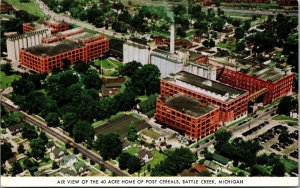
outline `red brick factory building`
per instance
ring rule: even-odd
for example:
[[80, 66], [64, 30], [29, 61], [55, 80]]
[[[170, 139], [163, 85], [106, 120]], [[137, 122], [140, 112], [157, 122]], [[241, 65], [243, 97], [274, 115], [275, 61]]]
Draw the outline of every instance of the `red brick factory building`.
[[51, 28], [51, 34], [54, 34], [59, 32], [64, 31], [69, 29], [69, 25], [67, 23], [63, 22], [59, 22], [51, 20], [44, 20], [40, 21], [31, 23], [24, 23], [23, 26], [23, 33], [33, 31], [41, 28], [42, 27], [47, 27]]
[[102, 34], [93, 34], [85, 32], [82, 28], [76, 28], [74, 29], [62, 32], [50, 37], [43, 39], [41, 45], [34, 46], [26, 49], [22, 49], [20, 53], [20, 64], [25, 67], [35, 72], [42, 73], [49, 73], [53, 68], [57, 67], [62, 68], [63, 66], [63, 59], [69, 59], [71, 64], [79, 60], [81, 60], [86, 63], [101, 56], [104, 53], [108, 51], [109, 47], [109, 40]]
[[219, 128], [220, 116], [220, 108], [212, 105], [209, 105], [207, 101], [200, 100], [196, 100], [190, 97], [184, 95], [178, 94], [173, 95], [175, 96], [162, 96], [157, 99], [156, 110], [156, 120], [165, 124], [192, 138], [197, 139], [202, 138], [214, 132]]
[[[220, 122], [227, 126], [230, 123], [246, 116], [248, 108], [248, 98], [249, 92], [244, 90], [238, 89], [222, 83], [204, 78], [184, 71], [179, 72], [161, 80], [160, 95], [161, 97], [157, 100], [155, 117], [158, 122], [168, 125], [182, 132], [187, 127], [189, 128], [192, 123], [200, 127], [204, 126], [209, 128], [205, 131], [199, 131], [199, 128], [194, 128], [189, 132], [184, 133], [194, 138], [201, 138], [214, 132], [219, 126]], [[173, 111], [178, 111], [174, 105], [167, 105], [171, 102], [166, 102], [171, 97], [176, 95], [179, 94], [192, 98], [188, 100], [202, 101], [200, 103], [194, 102], [184, 102], [182, 99], [181, 103], [177, 98], [173, 99], [182, 105], [187, 107], [181, 107], [186, 109], [193, 108], [199, 108], [199, 104], [205, 104], [205, 100], [209, 106], [201, 106], [201, 108], [208, 108], [203, 115], [205, 121], [200, 123], [202, 125], [197, 124], [198, 120], [196, 121], [197, 117], [203, 117], [199, 115], [193, 118], [189, 115], [188, 115], [186, 110], [181, 110], [181, 113], [172, 114]], [[216, 111], [220, 114], [218, 116], [214, 115]], [[217, 120], [218, 125], [214, 124]], [[167, 109], [172, 112], [166, 112]], [[184, 105], [183, 103], [188, 104], [190, 105]], [[211, 110], [208, 110], [210, 106]], [[185, 118], [189, 116], [189, 119]]]

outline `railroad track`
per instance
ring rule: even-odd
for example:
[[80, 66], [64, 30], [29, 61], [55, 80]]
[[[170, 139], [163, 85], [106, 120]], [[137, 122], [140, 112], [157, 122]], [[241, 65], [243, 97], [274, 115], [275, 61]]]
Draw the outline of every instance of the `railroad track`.
[[25, 120], [29, 123], [38, 127], [45, 132], [56, 138], [61, 141], [69, 144], [73, 147], [75, 148], [75, 147], [83, 154], [87, 157], [99, 164], [103, 164], [105, 167], [107, 169], [114, 173], [118, 176], [129, 176], [131, 175], [125, 172], [124, 172], [110, 163], [106, 161], [104, 161], [102, 157], [90, 150], [80, 144], [75, 142], [74, 140], [67, 136], [61, 133], [55, 131], [44, 123], [38, 120], [32, 116], [20, 110], [16, 107], [12, 105], [7, 102], [8, 98], [1, 97], [1, 106], [2, 106], [8, 110], [13, 111], [18, 111], [24, 114]]

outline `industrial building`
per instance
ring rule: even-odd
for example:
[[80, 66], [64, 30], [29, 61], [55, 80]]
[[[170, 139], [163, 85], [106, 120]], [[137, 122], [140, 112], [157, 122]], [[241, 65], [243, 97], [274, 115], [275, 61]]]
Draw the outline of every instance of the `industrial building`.
[[265, 62], [260, 62], [243, 59], [234, 59], [234, 61], [223, 62], [210, 59], [210, 63], [218, 66], [217, 75], [217, 79], [221, 82], [231, 85], [231, 86], [249, 91], [249, 100], [254, 100], [259, 97], [261, 97], [264, 104], [268, 104], [281, 97], [292, 92], [292, 87], [294, 75], [291, 71], [290, 65], [282, 69], [277, 67], [273, 66], [270, 60]]
[[63, 60], [69, 60], [71, 64], [75, 63], [76, 61], [81, 60], [86, 63], [91, 60], [95, 59], [99, 57], [104, 53], [108, 51], [109, 47], [109, 40], [102, 34], [93, 34], [83, 31], [81, 27], [73, 30], [63, 32], [53, 36], [43, 39], [43, 44], [21, 50], [20, 59], [20, 64], [23, 66], [28, 68], [33, 71], [40, 73], [49, 73], [52, 69], [57, 67], [62, 69], [63, 65]]
[[41, 44], [43, 38], [51, 35], [50, 29], [46, 28], [42, 29], [40, 29], [33, 31], [21, 34], [18, 35], [18, 34], [10, 36], [7, 37], [6, 42], [8, 55], [7, 58], [13, 61], [18, 61], [20, 58], [20, 52], [22, 48], [26, 49], [26, 48]]
[[24, 23], [23, 26], [23, 31], [24, 33], [33, 31], [45, 28], [50, 28], [51, 30], [51, 34], [53, 34], [64, 31], [69, 29], [69, 25], [68, 24], [64, 22], [60, 22], [51, 20], [41, 20], [43, 21], [39, 21], [31, 23]]
[[222, 83], [195, 75], [184, 71], [179, 72], [171, 75], [161, 80], [160, 93], [161, 96], [172, 96], [178, 93], [191, 97], [197, 100], [206, 100], [209, 104], [214, 105], [220, 107], [220, 121], [222, 121], [223, 125], [227, 125], [232, 122], [244, 117], [247, 115], [248, 105], [248, 98], [249, 92], [244, 90], [238, 89]]
[[214, 132], [219, 128], [220, 116], [220, 108], [209, 104], [207, 101], [200, 100], [196, 100], [190, 97], [180, 94], [176, 94], [172, 96], [162, 96], [157, 99], [155, 117], [158, 122], [165, 124], [175, 129], [181, 133], [186, 135], [196, 140], [204, 137]]

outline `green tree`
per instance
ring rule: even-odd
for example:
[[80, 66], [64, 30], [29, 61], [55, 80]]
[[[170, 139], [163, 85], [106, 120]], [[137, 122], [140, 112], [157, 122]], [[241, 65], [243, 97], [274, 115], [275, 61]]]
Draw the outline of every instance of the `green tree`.
[[200, 174], [199, 172], [199, 176], [212, 176], [212, 174], [207, 170], [202, 171]]
[[90, 66], [88, 63], [84, 63], [84, 62], [80, 60], [76, 62], [74, 66], [74, 70], [75, 70], [80, 73], [85, 73], [89, 70]]
[[26, 152], [25, 151], [24, 146], [21, 142], [21, 144], [19, 144], [17, 149], [19, 154], [22, 153]]
[[142, 64], [138, 62], [134, 61], [127, 63], [123, 66], [120, 68], [119, 73], [120, 74], [125, 76], [132, 77], [137, 71], [141, 66], [142, 68]]
[[100, 89], [102, 84], [102, 82], [97, 72], [93, 70], [94, 71], [88, 71], [88, 74], [85, 75], [83, 79], [83, 82], [86, 88], [88, 89], [92, 89], [92, 88], [96, 89]]
[[33, 126], [27, 123], [26, 122], [23, 128], [22, 137], [24, 138], [28, 138], [29, 140], [34, 139], [38, 137], [38, 134]]
[[134, 142], [138, 137], [137, 132], [137, 128], [136, 130], [135, 124], [134, 126], [133, 124], [129, 126], [128, 131], [127, 139], [131, 142]]
[[52, 164], [52, 169], [54, 170], [59, 168], [59, 167], [56, 161], [53, 161]]
[[122, 152], [124, 153], [121, 153], [118, 159], [119, 164], [119, 168], [123, 170], [127, 169], [128, 168], [128, 164], [129, 158], [132, 156], [128, 153], [126, 152]]
[[235, 29], [235, 33], [234, 37], [238, 40], [244, 37], [244, 33], [245, 33], [243, 29], [244, 28], [239, 27]]
[[1, 64], [0, 68], [2, 72], [3, 72], [7, 75], [9, 76], [10, 75], [13, 73], [12, 67], [10, 62], [3, 64]]
[[46, 145], [48, 142], [48, 138], [45, 132], [42, 131], [39, 135], [39, 139], [41, 140], [44, 145]]
[[131, 156], [128, 160], [128, 172], [131, 174], [135, 172], [137, 172], [141, 170], [141, 162], [139, 158], [135, 156]]
[[87, 142], [93, 139], [94, 133], [93, 129], [90, 123], [84, 120], [80, 120], [74, 125], [73, 132], [73, 136], [75, 141], [79, 143], [82, 142]]
[[43, 157], [46, 150], [45, 145], [44, 145], [42, 140], [39, 138], [35, 139], [34, 139], [30, 141], [31, 154], [34, 158], [39, 159], [37, 158], [41, 158]]
[[280, 100], [280, 104], [279, 102], [277, 113], [280, 114], [286, 115], [289, 116], [290, 112], [294, 107], [295, 105], [294, 106], [294, 101], [293, 97], [289, 96], [285, 96]]
[[23, 170], [21, 166], [18, 161], [17, 161], [13, 163], [11, 171], [12, 175], [13, 176], [14, 176], [22, 172]]
[[60, 123], [60, 121], [58, 115], [56, 112], [49, 112], [45, 118], [46, 122], [47, 120], [48, 126], [53, 127], [58, 127]]
[[118, 135], [116, 134], [110, 134], [102, 135], [100, 134], [97, 140], [95, 145], [96, 149], [100, 151], [101, 156], [106, 160], [110, 159], [110, 158], [114, 159], [122, 153], [122, 143]]
[[232, 133], [224, 129], [218, 129], [220, 130], [216, 131], [215, 135], [216, 145], [221, 145], [227, 142], [228, 142], [232, 135]]
[[[6, 160], [7, 160], [15, 156], [15, 153], [13, 153], [11, 147], [12, 149], [12, 145], [9, 143], [5, 142], [1, 144], [1, 164], [4, 164]], [[3, 152], [4, 151], [6, 152]]]
[[283, 177], [285, 173], [285, 168], [283, 163], [279, 162], [277, 164], [276, 162], [272, 170], [272, 175], [279, 176], [279, 177]]

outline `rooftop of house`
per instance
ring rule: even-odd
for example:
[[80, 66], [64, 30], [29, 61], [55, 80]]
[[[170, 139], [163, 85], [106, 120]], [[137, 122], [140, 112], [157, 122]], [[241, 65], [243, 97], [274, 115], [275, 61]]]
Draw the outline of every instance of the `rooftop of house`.
[[23, 129], [24, 125], [24, 123], [22, 122], [20, 123], [16, 123], [18, 124], [11, 125], [6, 128], [8, 128], [10, 132], [15, 132], [15, 131]]
[[212, 157], [213, 160], [218, 162], [224, 165], [227, 165], [230, 160], [227, 158], [223, 156], [216, 153], [214, 153], [213, 152]]
[[195, 173], [190, 171], [191, 170], [185, 169], [182, 173], [178, 174], [179, 176], [184, 177], [198, 176], [199, 176], [199, 175]]
[[198, 165], [194, 165], [191, 169], [191, 171], [197, 171], [195, 172], [200, 173], [204, 171], [208, 171], [207, 167], [205, 165], [201, 164], [196, 164]]
[[27, 48], [25, 51], [35, 55], [38, 56], [52, 56], [66, 52], [78, 48], [82, 46], [82, 44], [68, 40], [65, 40], [61, 41], [49, 44], [43, 44]]
[[137, 154], [139, 158], [144, 158], [147, 154], [148, 156], [148, 158], [152, 158], [153, 156], [150, 150], [144, 149], [142, 149], [138, 151]]
[[223, 96], [228, 93], [230, 98], [239, 95], [244, 94], [246, 91], [239, 89], [233, 87], [216, 81], [210, 80], [184, 71], [180, 71], [172, 76], [173, 77], [167, 77], [163, 79], [172, 82], [176, 82], [176, 80], [181, 81], [188, 84], [195, 86], [200, 88]]
[[172, 97], [167, 96], [163, 96], [159, 98], [166, 101], [165, 104], [166, 106], [171, 108], [182, 113], [195, 117], [197, 117], [196, 118], [208, 113], [216, 109], [218, 107], [215, 107], [206, 103], [203, 103], [206, 105], [201, 105], [200, 101], [198, 101], [192, 98], [182, 95], [176, 95]]
[[86, 165], [84, 161], [78, 160], [80, 161], [78, 161], [73, 164], [74, 168], [76, 171], [77, 172], [79, 172], [80, 168], [82, 168], [86, 167]]
[[73, 155], [64, 155], [62, 159], [61, 160], [61, 165], [63, 166], [67, 164], [70, 160], [78, 160], [75, 154], [71, 154]]
[[77, 172], [75, 170], [68, 168], [61, 168], [60, 172], [63, 174], [65, 174], [71, 176], [77, 176]]
[[206, 160], [205, 159], [204, 164], [205, 166], [210, 169], [214, 171], [218, 169], [220, 166], [216, 163], [212, 161]]

